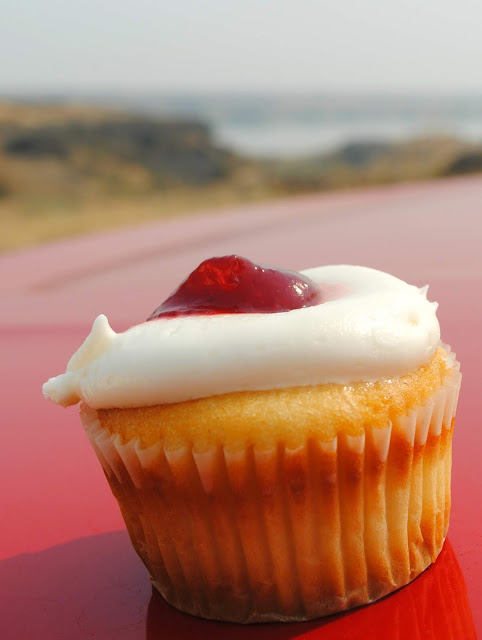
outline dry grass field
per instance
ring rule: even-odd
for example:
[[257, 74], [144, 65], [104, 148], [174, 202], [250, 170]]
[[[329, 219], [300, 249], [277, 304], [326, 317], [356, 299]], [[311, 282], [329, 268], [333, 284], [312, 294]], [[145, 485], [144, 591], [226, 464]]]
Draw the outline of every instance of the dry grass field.
[[247, 191], [234, 188], [230, 185], [206, 186], [208, 187], [174, 189], [164, 194], [150, 194], [135, 198], [107, 198], [84, 200], [80, 202], [50, 201], [46, 203], [9, 199], [0, 200], [0, 251], [13, 250], [63, 238], [74, 235], [132, 225], [150, 220], [170, 217], [182, 214], [195, 215], [207, 210], [213, 210], [227, 206], [263, 200], [279, 196], [274, 189]]

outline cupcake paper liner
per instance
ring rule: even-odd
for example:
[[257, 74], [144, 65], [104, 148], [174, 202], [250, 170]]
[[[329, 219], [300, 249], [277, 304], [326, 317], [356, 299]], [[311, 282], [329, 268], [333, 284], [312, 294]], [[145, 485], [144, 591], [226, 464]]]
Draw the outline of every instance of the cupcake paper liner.
[[170, 604], [185, 612], [212, 619], [247, 623], [255, 622], [307, 620], [369, 603], [408, 583], [435, 560], [443, 545], [449, 523], [452, 431], [461, 375], [452, 353], [448, 355], [450, 367], [440, 387], [421, 405], [383, 428], [368, 428], [358, 438], [341, 434], [327, 443], [311, 438], [294, 450], [280, 444], [266, 451], [250, 446], [239, 452], [220, 446], [201, 453], [190, 447], [166, 451], [160, 443], [143, 449], [138, 439], [123, 443], [99, 424], [96, 412], [85, 405], [80, 409], [84, 426], [122, 511], [134, 547], [150, 573], [153, 584]]

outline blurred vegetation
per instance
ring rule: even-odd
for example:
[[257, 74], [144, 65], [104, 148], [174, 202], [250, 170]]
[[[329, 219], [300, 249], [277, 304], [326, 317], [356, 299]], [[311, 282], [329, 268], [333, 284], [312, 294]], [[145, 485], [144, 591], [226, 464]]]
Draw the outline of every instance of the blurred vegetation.
[[308, 192], [422, 179], [482, 171], [482, 148], [449, 138], [422, 139], [399, 143], [376, 141], [349, 144], [332, 153], [292, 159], [262, 161], [239, 156], [215, 144], [209, 128], [202, 123], [189, 120], [165, 120], [137, 117], [128, 114], [97, 108], [72, 105], [58, 106], [0, 103], [0, 251], [25, 246], [73, 234], [114, 227], [184, 212], [193, 212], [227, 205]]

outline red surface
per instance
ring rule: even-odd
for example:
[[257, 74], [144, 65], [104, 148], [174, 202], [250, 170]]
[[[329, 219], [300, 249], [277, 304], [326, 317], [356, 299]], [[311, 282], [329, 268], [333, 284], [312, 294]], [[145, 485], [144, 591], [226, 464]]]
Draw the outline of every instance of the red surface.
[[[179, 640], [186, 638], [402, 638], [474, 638], [482, 630], [482, 531], [480, 453], [482, 444], [478, 374], [481, 360], [482, 286], [482, 179], [474, 178], [365, 191], [307, 197], [88, 237], [0, 257], [0, 397], [2, 409], [0, 463], [0, 636], [1, 640], [95, 638], [103, 639], [156, 638]], [[174, 611], [151, 592], [146, 572], [130, 546], [118, 509], [82, 430], [75, 409], [64, 410], [42, 400], [40, 383], [64, 369], [67, 359], [84, 338], [95, 315], [105, 311], [117, 330], [142, 320], [203, 258], [237, 252], [257, 261], [297, 269], [325, 263], [356, 263], [381, 268], [418, 285], [431, 284], [429, 297], [438, 301], [443, 338], [458, 353], [464, 377], [456, 424], [453, 473], [453, 506], [448, 545], [435, 565], [412, 584], [383, 601], [337, 618], [293, 625], [267, 625], [247, 628], [200, 621]]]

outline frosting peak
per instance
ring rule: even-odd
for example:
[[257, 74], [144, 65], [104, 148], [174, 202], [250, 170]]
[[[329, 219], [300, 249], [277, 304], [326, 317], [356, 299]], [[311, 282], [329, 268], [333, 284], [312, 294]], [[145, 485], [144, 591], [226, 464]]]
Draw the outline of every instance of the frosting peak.
[[429, 361], [440, 342], [440, 330], [436, 315], [437, 304], [427, 301], [427, 288], [419, 289], [385, 273], [368, 268], [352, 266], [326, 266], [300, 272], [320, 285], [326, 293], [323, 304], [272, 314], [254, 313], [227, 315], [165, 317], [143, 323], [118, 334], [111, 329], [105, 316], [101, 315], [95, 320], [91, 333], [69, 362], [66, 373], [49, 380], [43, 387], [44, 395], [65, 406], [82, 400], [93, 408], [132, 407], [169, 403], [237, 391], [257, 390], [331, 383], [345, 384], [399, 377], [411, 372]]
[[86, 366], [107, 351], [109, 347], [115, 340], [117, 335], [110, 327], [107, 317], [101, 313], [94, 321], [91, 332], [77, 352], [72, 356], [67, 365], [67, 372], [76, 371]]

